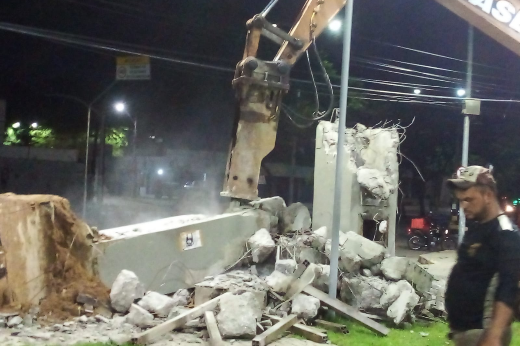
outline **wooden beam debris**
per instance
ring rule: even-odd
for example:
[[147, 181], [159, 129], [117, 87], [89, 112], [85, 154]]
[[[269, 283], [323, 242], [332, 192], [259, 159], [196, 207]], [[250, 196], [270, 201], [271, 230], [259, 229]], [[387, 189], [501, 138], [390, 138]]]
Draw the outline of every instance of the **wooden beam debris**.
[[369, 329], [373, 331], [379, 335], [386, 336], [389, 334], [389, 329], [386, 327], [364, 316], [358, 311], [354, 308], [336, 299], [333, 299], [323, 292], [309, 285], [304, 288], [303, 292], [316, 298], [335, 311], [339, 314], [353, 319], [359, 322]]
[[152, 328], [138, 335], [132, 339], [133, 342], [140, 345], [146, 345], [154, 342], [163, 335], [175, 329], [177, 329], [183, 326], [188, 322], [203, 315], [207, 311], [211, 311], [216, 308], [221, 298], [227, 295], [233, 294], [228, 292], [224, 294], [181, 314], [174, 318]]
[[350, 333], [345, 325], [331, 322], [322, 320], [316, 320], [316, 325], [320, 327], [325, 329], [329, 329], [333, 331], [345, 334], [346, 334]]
[[[326, 333], [321, 330], [311, 326], [308, 326], [298, 323], [290, 327], [289, 331], [293, 333], [304, 337], [307, 339], [316, 343], [327, 343], [328, 337]], [[279, 316], [266, 315], [273, 323], [277, 323], [282, 320]]]
[[205, 314], [205, 321], [209, 335], [210, 339], [209, 338], [210, 344], [212, 346], [220, 346], [224, 345], [213, 311], [206, 311]]
[[272, 327], [267, 330], [262, 334], [255, 337], [252, 342], [252, 346], [265, 346], [282, 336], [285, 331], [286, 331], [298, 322], [297, 315], [289, 315], [281, 320]]

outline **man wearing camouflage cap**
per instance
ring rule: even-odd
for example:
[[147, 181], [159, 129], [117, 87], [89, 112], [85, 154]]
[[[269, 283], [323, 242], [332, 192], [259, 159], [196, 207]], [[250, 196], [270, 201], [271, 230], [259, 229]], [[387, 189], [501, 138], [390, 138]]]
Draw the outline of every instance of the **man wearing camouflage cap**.
[[497, 196], [496, 182], [489, 169], [478, 166], [471, 166], [460, 170], [454, 178], [449, 180], [448, 184], [458, 199], [468, 221], [468, 228], [458, 250], [458, 259], [449, 278], [445, 298], [452, 338], [457, 346], [490, 346], [509, 345], [511, 341], [511, 325], [516, 308], [516, 300], [519, 292], [520, 266], [520, 235], [509, 219], [501, 210]]

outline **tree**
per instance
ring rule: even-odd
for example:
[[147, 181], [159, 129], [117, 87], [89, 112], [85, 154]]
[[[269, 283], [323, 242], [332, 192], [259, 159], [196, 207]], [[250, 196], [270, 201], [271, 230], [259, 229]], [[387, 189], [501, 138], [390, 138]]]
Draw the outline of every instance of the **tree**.
[[17, 126], [12, 125], [7, 128], [5, 135], [4, 145], [10, 146], [17, 145], [25, 146], [44, 147], [53, 148], [56, 143], [56, 137], [54, 131], [50, 128], [40, 126], [32, 127], [28, 127], [16, 122]]

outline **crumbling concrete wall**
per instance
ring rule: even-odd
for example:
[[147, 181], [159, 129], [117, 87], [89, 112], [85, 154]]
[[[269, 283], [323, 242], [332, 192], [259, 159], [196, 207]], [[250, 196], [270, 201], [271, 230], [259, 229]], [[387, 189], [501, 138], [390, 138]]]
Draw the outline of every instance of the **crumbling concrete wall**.
[[96, 271], [101, 279], [107, 286], [111, 286], [117, 276], [123, 269], [130, 270], [137, 274], [146, 289], [162, 293], [170, 293], [182, 288], [192, 287], [196, 283], [203, 281], [205, 277], [219, 274], [235, 263], [244, 255], [246, 241], [259, 229], [258, 216], [250, 211], [244, 211], [207, 218], [198, 215], [184, 216], [153, 221], [153, 222], [127, 226], [100, 232], [101, 239], [108, 237], [115, 239], [102, 240], [95, 245]]
[[57, 287], [69, 278], [79, 279], [74, 275], [79, 271], [84, 271], [86, 276], [92, 271], [91, 264], [90, 230], [87, 225], [75, 217], [70, 208], [69, 202], [62, 197], [47, 195], [27, 195], [1, 194], [0, 199], [0, 238], [2, 249], [5, 253], [5, 263], [0, 263], [0, 267], [5, 265], [5, 275], [0, 280], [0, 306], [23, 307], [39, 304], [41, 299], [53, 293]]
[[[397, 207], [398, 168], [397, 153], [400, 136], [395, 128], [367, 128], [359, 124], [354, 128], [346, 130], [345, 155], [343, 174], [341, 217], [340, 229], [344, 232], [353, 231], [359, 234], [363, 233], [363, 220], [387, 221], [388, 243], [388, 250], [391, 255], [395, 254], [395, 231]], [[325, 226], [332, 229], [333, 196], [335, 187], [335, 177], [337, 146], [337, 123], [322, 121], [317, 128], [315, 166], [313, 217], [313, 229]]]

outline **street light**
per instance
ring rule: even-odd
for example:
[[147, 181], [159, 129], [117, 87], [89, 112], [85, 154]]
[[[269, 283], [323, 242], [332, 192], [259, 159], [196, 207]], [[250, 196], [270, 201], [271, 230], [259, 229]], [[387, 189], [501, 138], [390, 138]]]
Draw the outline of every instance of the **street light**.
[[117, 102], [114, 106], [115, 110], [120, 113], [124, 112], [126, 108], [126, 105], [122, 102]]
[[16, 129], [20, 127], [21, 126], [20, 122], [17, 122], [13, 124], [12, 127]]
[[339, 20], [334, 20], [330, 22], [328, 27], [329, 27], [330, 30], [334, 32], [338, 32], [341, 28], [342, 26], [342, 22]]
[[31, 128], [36, 129], [38, 127], [38, 123], [35, 122], [31, 124]]
[[464, 89], [458, 89], [457, 92], [457, 96], [462, 97], [466, 95], [466, 90]]
[[419, 89], [414, 89], [414, 94], [418, 95], [421, 94], [421, 90]]
[[158, 175], [163, 175], [164, 173], [163, 169], [160, 169], [157, 171]]
[[[114, 109], [119, 113], [123, 113], [129, 117], [133, 122], [134, 128], [133, 143], [133, 155], [134, 177], [134, 183], [133, 194], [135, 198], [137, 194], [137, 167], [136, 148], [137, 126], [137, 118], [131, 116], [126, 108], [126, 104], [122, 102], [118, 102], [114, 104]], [[163, 173], [159, 173], [160, 175]]]

